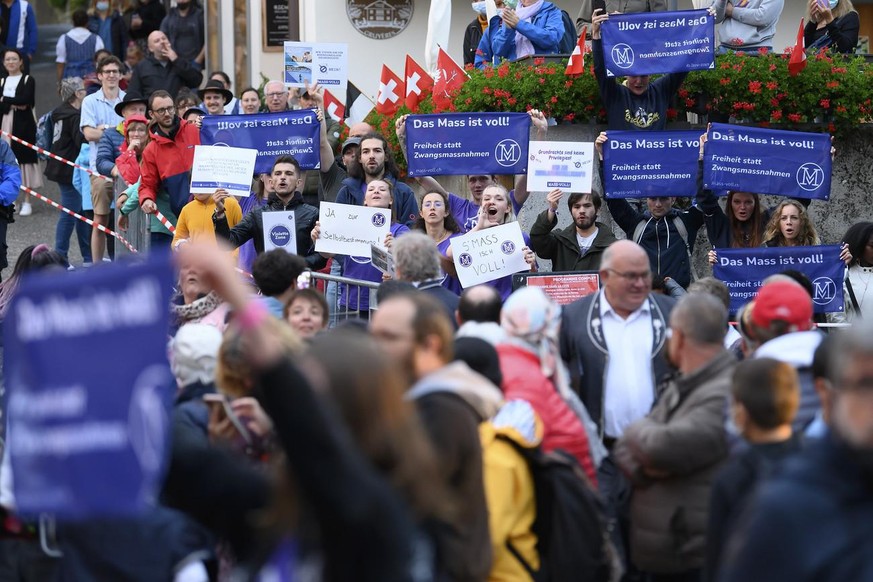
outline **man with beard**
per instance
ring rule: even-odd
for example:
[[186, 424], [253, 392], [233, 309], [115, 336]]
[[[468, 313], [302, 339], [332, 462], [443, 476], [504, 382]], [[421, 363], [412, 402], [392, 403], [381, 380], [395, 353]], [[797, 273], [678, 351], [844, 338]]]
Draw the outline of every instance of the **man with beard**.
[[613, 458], [632, 482], [633, 490], [630, 505], [630, 540], [631, 560], [640, 571], [648, 573], [652, 582], [700, 580], [704, 561], [705, 537], [711, 487], [722, 463], [728, 456], [725, 416], [736, 358], [722, 346], [728, 319], [725, 307], [712, 295], [690, 294], [683, 297], [671, 312], [667, 357], [679, 373], [667, 381], [649, 413], [625, 428], [613, 451]]
[[142, 173], [139, 198], [142, 211], [147, 214], [154, 214], [157, 209], [155, 202], [159, 192], [165, 192], [169, 197], [172, 210], [177, 217], [190, 198], [190, 170], [192, 169], [195, 146], [200, 144], [200, 134], [198, 126], [180, 119], [177, 115], [173, 100], [167, 91], [159, 90], [153, 93], [149, 99], [149, 109], [154, 125], [151, 131], [151, 140], [144, 150], [141, 163]]
[[746, 527], [740, 529], [724, 561], [720, 581], [766, 580], [772, 582], [832, 582], [848, 580], [873, 580], [873, 562], [870, 558], [873, 547], [873, 320], [867, 319], [833, 336], [827, 383], [823, 405], [830, 433], [811, 444], [795, 458], [787, 460], [763, 487], [747, 515]]
[[442, 476], [446, 482], [456, 516], [451, 522], [435, 527], [440, 560], [446, 579], [467, 582], [487, 580], [492, 558], [488, 516], [482, 477], [482, 455], [478, 425], [496, 413], [502, 401], [502, 394], [491, 382], [459, 361], [452, 362], [454, 349], [452, 326], [443, 306], [431, 297], [416, 292], [396, 294], [380, 303], [370, 322], [370, 333], [404, 374], [410, 386], [407, 397], [414, 404], [435, 447]]
[[563, 193], [560, 189], [554, 189], [547, 195], [548, 209], [542, 212], [531, 227], [530, 236], [530, 245], [540, 258], [552, 260], [552, 271], [599, 270], [603, 253], [607, 247], [617, 241], [609, 228], [596, 221], [597, 215], [602, 205], [602, 200], [598, 193], [586, 194], [574, 193], [569, 196], [567, 203], [573, 223], [563, 229], [556, 229], [558, 206]]
[[213, 218], [216, 236], [225, 239], [235, 248], [240, 246], [249, 240], [253, 240], [255, 249], [258, 255], [264, 252], [263, 212], [293, 212], [295, 220], [297, 255], [305, 258], [308, 268], [315, 270], [323, 268], [326, 262], [312, 247], [310, 234], [318, 218], [318, 209], [305, 203], [299, 189], [302, 182], [302, 173], [296, 159], [292, 156], [280, 156], [274, 161], [269, 182], [273, 190], [270, 194], [266, 205], [253, 209], [231, 229], [226, 218], [224, 201], [229, 195], [223, 191], [214, 195], [216, 206]]
[[392, 184], [394, 192], [394, 201], [393, 208], [398, 222], [411, 227], [418, 217], [419, 211], [415, 196], [409, 186], [397, 180], [399, 172], [387, 141], [382, 135], [370, 133], [362, 136], [357, 157], [348, 167], [348, 177], [343, 181], [335, 202], [345, 204], [362, 205], [367, 183], [376, 180], [383, 180]]

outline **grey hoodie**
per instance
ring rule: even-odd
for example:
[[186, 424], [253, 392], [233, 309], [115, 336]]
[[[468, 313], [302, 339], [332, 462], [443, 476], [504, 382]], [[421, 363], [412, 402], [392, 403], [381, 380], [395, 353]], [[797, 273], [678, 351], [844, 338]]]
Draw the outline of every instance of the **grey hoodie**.
[[760, 47], [772, 47], [772, 39], [775, 34], [776, 26], [784, 6], [784, 0], [749, 0], [746, 6], [740, 7], [735, 4], [731, 18], [725, 17], [725, 10], [728, 0], [715, 0], [713, 4], [716, 10], [716, 23], [719, 23], [718, 30], [719, 44], [727, 48], [745, 49]]
[[476, 411], [481, 420], [489, 419], [495, 415], [502, 403], [503, 396], [500, 390], [486, 378], [471, 369], [463, 362], [455, 361], [419, 380], [407, 394], [407, 400], [417, 400], [424, 396], [441, 392], [447, 392], [455, 394], [461, 398], [472, 408]]

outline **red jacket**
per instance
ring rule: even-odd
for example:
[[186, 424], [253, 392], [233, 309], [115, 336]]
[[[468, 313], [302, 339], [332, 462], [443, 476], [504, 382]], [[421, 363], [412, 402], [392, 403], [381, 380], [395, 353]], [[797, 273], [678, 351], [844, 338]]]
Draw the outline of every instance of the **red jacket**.
[[559, 394], [552, 381], [542, 373], [538, 356], [530, 351], [508, 344], [499, 344], [497, 348], [503, 380], [502, 389], [506, 400], [517, 399], [527, 401], [542, 420], [544, 427], [542, 446], [545, 451], [560, 449], [572, 455], [579, 463], [593, 484], [597, 483], [595, 467], [591, 459], [588, 440], [583, 424]]
[[142, 182], [139, 191], [140, 205], [146, 200], [155, 201], [158, 192], [162, 187], [169, 195], [172, 210], [177, 216], [190, 199], [190, 172], [193, 162], [195, 145], [200, 145], [200, 129], [195, 125], [180, 119], [180, 125], [173, 140], [152, 131], [151, 140], [144, 150], [141, 165]]
[[116, 166], [119, 174], [128, 185], [133, 185], [141, 178], [141, 169], [134, 150], [130, 150], [126, 142], [121, 145], [121, 153], [116, 159]]

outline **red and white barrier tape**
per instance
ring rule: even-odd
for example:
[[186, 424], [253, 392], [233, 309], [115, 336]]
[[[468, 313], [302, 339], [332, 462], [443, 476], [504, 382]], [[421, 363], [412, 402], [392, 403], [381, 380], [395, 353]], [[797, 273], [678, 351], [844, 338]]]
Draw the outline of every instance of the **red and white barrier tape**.
[[122, 236], [116, 232], [102, 225], [97, 224], [92, 220], [65, 207], [37, 192], [25, 186], [20, 186], [21, 190], [54, 207], [74, 217], [107, 234], [116, 238], [123, 244], [134, 254], [139, 252]]
[[155, 212], [155, 217], [167, 228], [170, 233], [175, 234], [175, 227], [160, 211], [156, 209]]
[[112, 181], [113, 178], [105, 176], [86, 167], [82, 166], [37, 146], [5, 131], [0, 131], [2, 135], [25, 146], [30, 148], [55, 160], [86, 172], [91, 175], [98, 177], [107, 181]]

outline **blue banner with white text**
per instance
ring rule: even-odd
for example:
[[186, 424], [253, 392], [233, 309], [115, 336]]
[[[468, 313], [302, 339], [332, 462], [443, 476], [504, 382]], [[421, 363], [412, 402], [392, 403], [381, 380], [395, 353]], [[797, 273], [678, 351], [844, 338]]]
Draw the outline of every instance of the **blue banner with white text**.
[[653, 12], [622, 14], [612, 14], [602, 25], [602, 43], [604, 63], [609, 76], [634, 76], [667, 73], [680, 73], [714, 68], [715, 48], [715, 21], [706, 9], [685, 11]]
[[409, 177], [435, 175], [458, 175], [523, 174], [527, 171], [530, 118], [527, 113], [451, 113], [447, 114], [411, 115], [407, 117], [406, 126], [407, 168]]
[[610, 131], [606, 132], [608, 140], [603, 149], [603, 174], [605, 195], [609, 198], [691, 197], [696, 195], [700, 138], [701, 133], [697, 131]]
[[788, 270], [795, 270], [804, 273], [813, 284], [813, 304], [815, 313], [844, 312], [843, 281], [845, 264], [840, 258], [840, 245], [824, 245], [822, 246], [778, 247], [743, 249], [717, 249], [717, 261], [713, 268], [714, 277], [723, 281], [729, 287], [731, 302], [730, 308], [733, 313], [756, 296], [763, 280], [772, 275]]
[[314, 110], [305, 109], [292, 111], [246, 115], [228, 115], [206, 116], [202, 117], [201, 138], [201, 145], [214, 145], [256, 149], [258, 153], [255, 168], [255, 174], [270, 173], [276, 157], [290, 155], [297, 160], [303, 170], [316, 169], [320, 168], [320, 126]]
[[831, 185], [831, 137], [827, 134], [798, 132], [713, 123], [709, 131], [704, 149], [704, 185], [707, 189], [726, 191], [732, 190], [792, 197], [829, 200]]
[[10, 306], [4, 323], [6, 395], [9, 425], [7, 445], [14, 476], [14, 492], [18, 514], [30, 517], [47, 512], [71, 520], [102, 516], [136, 515], [152, 506], [158, 494], [169, 452], [169, 413], [176, 385], [167, 360], [168, 308], [174, 273], [167, 256], [157, 256], [138, 264], [114, 263], [107, 267], [72, 273], [58, 271], [26, 278]]

